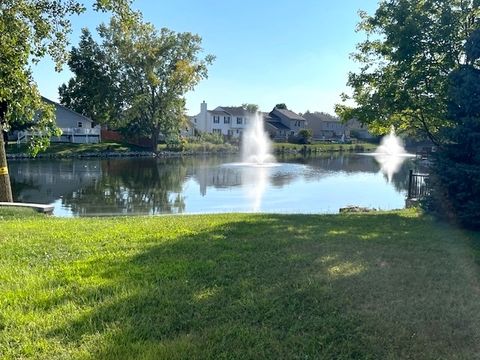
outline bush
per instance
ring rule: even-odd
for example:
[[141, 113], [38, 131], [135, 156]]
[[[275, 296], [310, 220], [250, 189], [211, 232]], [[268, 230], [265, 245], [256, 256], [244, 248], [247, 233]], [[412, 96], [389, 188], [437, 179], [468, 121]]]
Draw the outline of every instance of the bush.
[[204, 132], [200, 134], [199, 139], [200, 142], [204, 142], [214, 144], [223, 144], [224, 142], [224, 138], [221, 134], [217, 133], [208, 133]]
[[467, 65], [463, 65], [449, 74], [448, 113], [449, 119], [453, 125], [445, 128], [441, 132], [445, 139], [445, 144], [438, 149], [434, 156], [431, 178], [431, 192], [424, 204], [426, 209], [444, 217], [455, 221], [463, 227], [474, 229], [480, 229], [480, 102], [478, 98], [480, 91], [480, 69], [475, 64], [475, 60], [480, 60], [480, 30], [476, 30], [467, 42], [466, 50]]

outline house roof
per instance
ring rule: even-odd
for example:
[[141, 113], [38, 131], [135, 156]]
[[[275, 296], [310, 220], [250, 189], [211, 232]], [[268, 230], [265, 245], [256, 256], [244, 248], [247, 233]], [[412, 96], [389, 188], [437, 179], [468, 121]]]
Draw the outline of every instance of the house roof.
[[305, 120], [305, 118], [287, 109], [283, 109], [275, 108], [274, 109], [272, 112], [274, 115], [276, 111], [285, 117], [288, 118], [292, 120]]
[[290, 128], [282, 123], [277, 121], [273, 121], [267, 120], [266, 123], [275, 128], [278, 130], [290, 130]]
[[208, 110], [208, 114], [209, 113], [213, 115], [232, 115], [222, 110], [218, 110], [214, 109], [216, 110]]
[[42, 96], [42, 100], [45, 102], [49, 103], [57, 107], [60, 107], [69, 112], [76, 115], [76, 116], [80, 117], [85, 120], [91, 122], [93, 122], [93, 120], [73, 110], [72, 110], [65, 106]]
[[341, 121], [338, 117], [335, 117], [328, 114], [316, 113], [306, 113], [302, 116], [309, 121], [316, 121], [329, 122], [333, 122], [337, 123]]
[[236, 107], [230, 107], [220, 106], [215, 109], [215, 110], [220, 109], [224, 111], [233, 116], [245, 116], [248, 114], [247, 112], [244, 108], [240, 106]]

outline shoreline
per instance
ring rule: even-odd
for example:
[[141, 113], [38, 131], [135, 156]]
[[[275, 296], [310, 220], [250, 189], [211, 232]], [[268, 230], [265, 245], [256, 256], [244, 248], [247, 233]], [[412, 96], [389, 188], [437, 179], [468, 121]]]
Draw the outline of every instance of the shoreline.
[[[116, 158], [139, 157], [166, 158], [175, 158], [187, 156], [222, 155], [240, 154], [240, 149], [238, 148], [227, 152], [224, 148], [223, 151], [200, 151], [196, 150], [174, 151], [162, 150], [157, 152], [145, 151], [104, 151], [55, 153], [40, 153], [35, 156], [25, 153], [6, 153], [7, 160], [49, 159], [64, 159], [87, 158]], [[314, 145], [307, 146], [301, 145], [289, 144], [289, 146], [276, 145], [273, 150], [274, 155], [306, 155], [311, 156], [319, 155], [323, 153], [340, 153], [371, 152], [370, 148], [361, 146], [357, 148], [349, 146], [345, 147], [339, 146], [325, 149], [320, 148]]]

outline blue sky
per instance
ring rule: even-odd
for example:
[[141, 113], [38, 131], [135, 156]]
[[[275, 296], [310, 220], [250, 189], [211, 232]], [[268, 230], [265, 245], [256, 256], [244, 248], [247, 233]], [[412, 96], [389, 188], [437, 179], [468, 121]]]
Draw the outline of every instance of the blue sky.
[[[222, 105], [226, 106], [254, 103], [259, 105], [261, 110], [268, 111], [277, 103], [286, 103], [289, 108], [297, 112], [322, 111], [333, 113], [334, 104], [339, 102], [340, 92], [347, 91], [346, 82], [348, 72], [357, 68], [356, 64], [349, 59], [349, 55], [364, 35], [355, 33], [355, 27], [359, 19], [357, 11], [361, 9], [373, 14], [377, 6], [377, 0], [279, 0], [275, 1], [257, 0], [135, 0], [133, 6], [144, 14], [144, 19], [154, 24], [157, 28], [166, 27], [179, 32], [189, 31], [200, 35], [205, 52], [216, 56], [216, 60], [210, 68], [208, 79], [204, 80], [191, 92], [187, 94], [187, 114], [192, 115], [198, 113], [201, 101], [206, 100], [209, 109]], [[50, 60], [42, 60], [33, 70], [33, 75], [43, 96], [58, 100], [58, 86], [67, 81], [72, 75], [66, 68], [62, 73], [56, 73]], [[77, 45], [81, 27], [87, 27], [93, 31], [99, 23], [108, 21], [109, 14], [100, 14], [90, 11], [72, 20], [74, 30], [71, 37], [71, 44]]]

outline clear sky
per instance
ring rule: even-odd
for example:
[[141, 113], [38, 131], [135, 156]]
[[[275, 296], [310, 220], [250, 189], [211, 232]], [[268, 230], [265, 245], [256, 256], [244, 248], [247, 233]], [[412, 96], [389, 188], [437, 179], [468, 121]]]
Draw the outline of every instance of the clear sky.
[[[229, 106], [251, 103], [258, 104], [263, 111], [269, 111], [276, 103], [286, 103], [289, 109], [297, 112], [314, 111], [333, 112], [334, 104], [340, 102], [339, 93], [347, 91], [346, 82], [348, 72], [358, 67], [348, 56], [364, 35], [355, 33], [355, 27], [359, 19], [357, 11], [361, 9], [373, 14], [377, 6], [377, 0], [168, 0], [135, 0], [133, 6], [144, 14], [144, 19], [154, 24], [157, 28], [166, 27], [179, 32], [191, 32], [200, 34], [205, 52], [217, 56], [210, 69], [208, 79], [204, 80], [191, 92], [187, 94], [187, 114], [193, 115], [199, 112], [200, 102], [205, 100], [210, 110], [220, 105]], [[58, 100], [58, 86], [67, 81], [72, 75], [66, 68], [61, 74], [55, 72], [51, 60], [42, 60], [33, 70], [33, 75], [43, 96]], [[77, 46], [81, 27], [88, 27], [92, 32], [99, 23], [108, 21], [109, 14], [100, 14], [90, 11], [72, 19], [74, 30], [70, 41]], [[85, 0], [88, 5], [92, 0]]]

